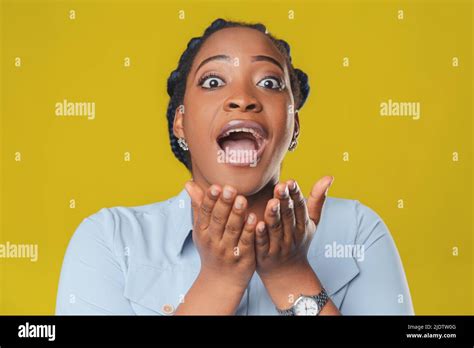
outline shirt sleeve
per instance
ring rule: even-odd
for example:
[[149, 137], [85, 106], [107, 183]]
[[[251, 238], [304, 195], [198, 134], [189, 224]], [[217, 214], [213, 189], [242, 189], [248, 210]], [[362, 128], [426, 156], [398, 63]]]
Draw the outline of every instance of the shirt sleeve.
[[56, 305], [56, 315], [135, 315], [130, 303], [123, 295], [125, 280], [124, 273], [113, 251], [113, 224], [102, 223], [109, 213], [105, 208], [98, 213], [83, 220], [76, 230], [70, 241], [64, 258], [59, 282]]
[[393, 239], [387, 227], [383, 221], [373, 210], [357, 201], [356, 203], [358, 232], [356, 239], [356, 244], [362, 245], [362, 253], [357, 259], [359, 270], [359, 274], [349, 285], [340, 310], [343, 315], [413, 315], [414, 311], [408, 285], [402, 263]]

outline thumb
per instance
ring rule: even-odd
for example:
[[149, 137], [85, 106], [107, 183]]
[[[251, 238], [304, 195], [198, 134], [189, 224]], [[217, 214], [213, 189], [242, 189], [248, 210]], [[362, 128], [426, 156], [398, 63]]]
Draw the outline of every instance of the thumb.
[[189, 195], [191, 199], [191, 204], [193, 211], [195, 219], [197, 219], [199, 211], [200, 206], [202, 202], [204, 195], [203, 191], [202, 190], [194, 181], [190, 180], [185, 183], [185, 188]]
[[313, 187], [311, 191], [310, 195], [307, 201], [308, 213], [310, 217], [314, 222], [317, 225], [320, 221], [322, 209], [328, 190], [334, 180], [334, 176], [325, 176], [318, 181]]

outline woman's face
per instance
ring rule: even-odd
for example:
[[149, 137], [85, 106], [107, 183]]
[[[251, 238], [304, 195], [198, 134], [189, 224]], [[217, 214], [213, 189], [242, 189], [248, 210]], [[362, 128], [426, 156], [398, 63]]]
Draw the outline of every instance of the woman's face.
[[297, 117], [294, 113], [294, 102], [288, 70], [283, 56], [266, 35], [254, 29], [237, 27], [219, 30], [208, 38], [200, 49], [194, 60], [187, 79], [184, 100], [184, 114], [178, 107], [174, 124], [174, 134], [178, 137], [184, 137], [188, 143], [192, 161], [192, 169], [194, 180], [204, 182], [208, 184], [231, 185], [241, 194], [250, 195], [260, 191], [268, 182], [277, 183], [279, 176], [280, 166], [291, 142], [294, 130], [299, 128]]

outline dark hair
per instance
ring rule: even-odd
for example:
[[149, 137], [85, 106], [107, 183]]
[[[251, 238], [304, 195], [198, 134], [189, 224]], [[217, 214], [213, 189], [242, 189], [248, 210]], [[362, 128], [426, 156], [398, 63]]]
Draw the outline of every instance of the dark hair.
[[186, 81], [194, 59], [206, 39], [212, 34], [224, 28], [237, 27], [244, 27], [254, 29], [266, 34], [271, 40], [276, 47], [284, 55], [289, 72], [291, 87], [295, 101], [296, 109], [299, 110], [304, 104], [310, 91], [307, 74], [300, 70], [293, 67], [291, 62], [290, 47], [286, 41], [276, 38], [266, 31], [266, 27], [261, 23], [253, 24], [238, 21], [229, 21], [222, 19], [216, 19], [212, 23], [205, 31], [202, 37], [197, 37], [193, 38], [189, 41], [186, 49], [181, 56], [177, 68], [170, 75], [167, 81], [167, 92], [170, 98], [167, 110], [167, 116], [170, 141], [171, 148], [176, 158], [181, 162], [191, 171], [191, 159], [188, 151], [181, 150], [176, 137], [173, 133], [173, 126], [176, 108], [183, 103], [186, 86]]

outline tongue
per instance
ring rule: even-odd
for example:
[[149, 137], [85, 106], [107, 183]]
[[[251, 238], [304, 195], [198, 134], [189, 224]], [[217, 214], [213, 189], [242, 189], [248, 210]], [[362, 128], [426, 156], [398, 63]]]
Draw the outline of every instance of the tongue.
[[254, 141], [249, 139], [239, 139], [233, 140], [229, 139], [225, 139], [222, 143], [221, 145], [224, 150], [241, 151], [252, 151], [256, 150], [256, 146]]

